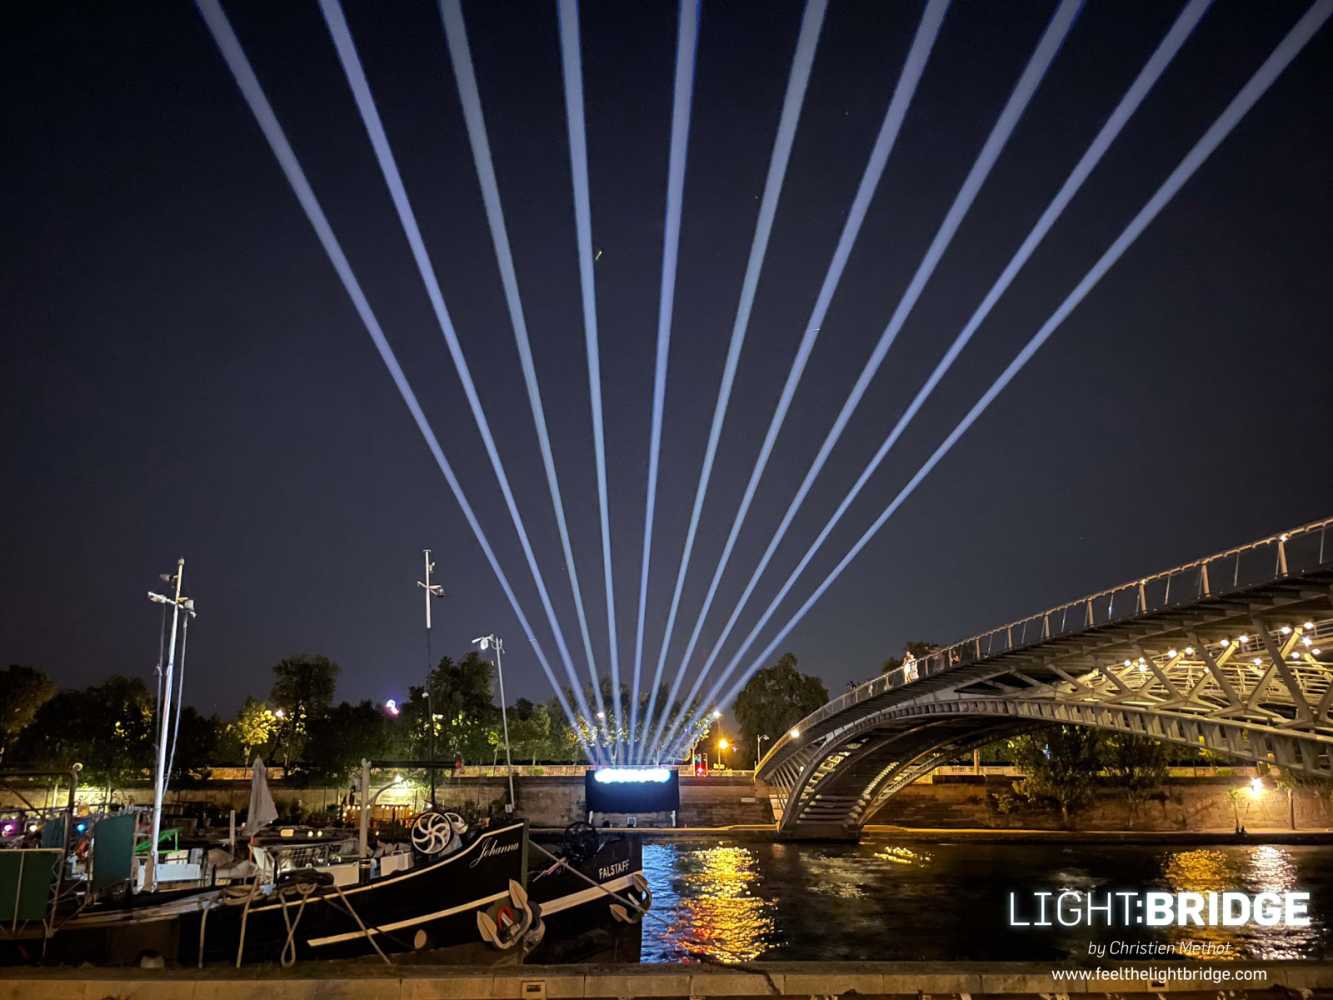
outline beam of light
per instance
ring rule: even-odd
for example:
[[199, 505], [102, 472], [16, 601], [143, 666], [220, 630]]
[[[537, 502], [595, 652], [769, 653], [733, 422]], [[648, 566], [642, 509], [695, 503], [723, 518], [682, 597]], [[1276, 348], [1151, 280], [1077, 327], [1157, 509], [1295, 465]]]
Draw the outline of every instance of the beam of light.
[[618, 638], [614, 593], [601, 383], [593, 257], [589, 184], [580, 41], [578, 0], [558, 0], [558, 16], [576, 228], [597, 482], [613, 706], [617, 741], [623, 732]]
[[[569, 722], [573, 728], [576, 716], [557, 682], [549, 662], [484, 531], [436, 437], [398, 361], [267, 98], [218, 0], [195, 0], [198, 7], [239, 88], [351, 300], [374, 345], [475, 536]], [[592, 756], [592, 749], [584, 742], [584, 750]]]
[[[691, 555], [727, 409], [782, 189], [827, 6], [827, 0], [809, 0], [804, 12], [774, 144], [723, 373], [669, 611], [644, 724], [645, 732], [650, 727]], [[671, 703], [668, 698], [657, 727], [659, 731], [664, 723]]]
[[[833, 256], [751, 474], [691, 634], [668, 696], [668, 704], [674, 703], [700, 637], [705, 622], [772, 451], [869, 208], [934, 45], [950, 0], [929, 0], [902, 69]], [[700, 672], [685, 699], [685, 705], [692, 704], [705, 676]]]
[[635, 741], [637, 734], [647, 593], [651, 558], [651, 542], [654, 519], [671, 328], [675, 291], [683, 196], [691, 112], [699, 17], [698, 0], [681, 0], [679, 10], [673, 110], [669, 159], [663, 256], [651, 420], [651, 429], [638, 609], [635, 637], [634, 662], [629, 736], [632, 756], [639, 757], [641, 749]]
[[934, 452], [795, 613], [726, 694], [724, 703], [734, 698], [753, 675], [943, 457], [1107, 273], [1250, 110], [1333, 13], [1333, 0], [1322, 0], [1312, 5], [1142, 208], [1099, 259]]
[[1056, 10], [910, 282], [776, 530], [724, 628], [700, 671], [700, 676], [708, 674], [759, 581], [886, 356], [1002, 152], [1075, 21], [1081, 6], [1081, 0], [1064, 0]]
[[510, 244], [465, 24], [459, 0], [441, 0], [440, 7], [451, 61], [462, 105], [467, 131], [480, 186], [529, 401], [580, 629], [589, 676], [598, 711], [604, 710], [590, 633], [552, 448]]
[[582, 708], [586, 710], [576, 671], [500, 456], [478, 393], [412, 208], [340, 4], [338, 0], [319, 0], [321, 9], [414, 259], [459, 378], [522, 549], [568, 677]]
[[[1023, 267], [1077, 193], [1210, 7], [1212, 0], [1190, 0], [1048, 206], [882, 444], [818, 536], [801, 563], [802, 570], [826, 540], [901, 435]], [[777, 608], [775, 601], [715, 682], [713, 693], [730, 677], [759, 632]]]

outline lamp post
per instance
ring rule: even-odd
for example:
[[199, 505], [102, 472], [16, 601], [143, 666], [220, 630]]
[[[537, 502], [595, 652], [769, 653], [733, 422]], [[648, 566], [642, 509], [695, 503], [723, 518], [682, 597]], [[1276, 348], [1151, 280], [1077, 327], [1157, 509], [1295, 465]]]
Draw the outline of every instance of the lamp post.
[[513, 813], [515, 806], [515, 799], [512, 762], [509, 735], [507, 724], [507, 713], [502, 664], [503, 641], [495, 633], [472, 640], [483, 652], [490, 648], [494, 649], [496, 666], [499, 682], [503, 733], [507, 764], [509, 799], [506, 808], [506, 813]]
[[758, 735], [756, 742], [755, 772], [757, 773], [758, 765], [761, 758], [761, 747], [763, 742], [772, 739], [767, 735]]
[[436, 794], [435, 743], [435, 720], [431, 690], [431, 677], [434, 667], [431, 648], [431, 630], [432, 626], [431, 605], [432, 598], [441, 598], [445, 595], [441, 585], [431, 583], [431, 573], [435, 565], [430, 558], [430, 549], [423, 550], [425, 568], [424, 581], [417, 581], [417, 585], [424, 589], [425, 613], [426, 672], [425, 686], [427, 715], [430, 798], [431, 807], [435, 805]]
[[723, 754], [729, 749], [730, 744], [726, 737], [719, 737], [717, 743], [717, 747], [719, 754], [719, 762], [725, 769], [725, 765], [723, 762]]

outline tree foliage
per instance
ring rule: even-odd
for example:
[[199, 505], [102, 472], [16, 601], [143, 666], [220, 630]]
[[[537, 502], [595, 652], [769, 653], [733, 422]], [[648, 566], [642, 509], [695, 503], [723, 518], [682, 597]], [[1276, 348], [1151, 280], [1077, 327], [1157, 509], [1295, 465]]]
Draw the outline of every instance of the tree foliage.
[[1092, 799], [1097, 775], [1101, 765], [1100, 738], [1096, 731], [1085, 727], [1060, 725], [1014, 738], [1012, 744], [1015, 760], [1026, 776], [1017, 786], [1017, 790], [1028, 798], [1050, 800], [1058, 806], [1064, 825], [1068, 828], [1073, 813]]
[[749, 760], [759, 735], [777, 739], [793, 725], [829, 701], [828, 690], [819, 678], [803, 674], [797, 668], [797, 657], [787, 652], [774, 664], [757, 672], [738, 695], [733, 710], [741, 731], [741, 741], [731, 759], [738, 764]]
[[255, 755], [271, 758], [274, 744], [279, 728], [279, 721], [273, 708], [252, 696], [247, 696], [236, 716], [226, 727], [224, 745], [232, 752], [227, 755], [248, 765]]
[[529, 760], [534, 765], [541, 759], [553, 758], [560, 752], [553, 741], [554, 729], [550, 712], [546, 705], [533, 703], [526, 699], [520, 699], [509, 712], [509, 733], [512, 756], [520, 761]]
[[276, 731], [276, 751], [286, 765], [302, 755], [311, 724], [326, 715], [334, 697], [340, 667], [326, 656], [315, 654], [302, 654], [285, 658], [273, 667], [274, 680], [270, 697], [278, 723]]
[[38, 712], [56, 693], [56, 687], [43, 672], [32, 667], [20, 665], [11, 665], [0, 672], [0, 761], [4, 760], [10, 748], [23, 730], [32, 723]]
[[[466, 762], [489, 759], [493, 743], [492, 733], [500, 728], [499, 710], [493, 702], [492, 689], [493, 664], [472, 650], [458, 661], [443, 656], [432, 671], [429, 680], [434, 735], [433, 746], [437, 760], [448, 760], [460, 754]], [[411, 734], [410, 744], [414, 755], [426, 760], [431, 750], [431, 729], [426, 718], [427, 700], [423, 688], [412, 688], [401, 716]]]
[[175, 743], [171, 782], [190, 782], [207, 780], [211, 771], [210, 765], [220, 763], [225, 726], [216, 715], [205, 716], [192, 706], [185, 706], [181, 712]]
[[1112, 781], [1123, 788], [1127, 798], [1131, 817], [1136, 820], [1138, 812], [1149, 793], [1161, 785], [1168, 773], [1172, 750], [1169, 744], [1143, 736], [1121, 733], [1113, 733], [1102, 737], [1100, 754], [1103, 767]]
[[62, 690], [43, 704], [16, 743], [13, 758], [52, 769], [65, 769], [77, 762], [83, 765], [81, 783], [104, 786], [109, 790], [143, 779], [154, 763], [154, 714], [152, 698], [141, 680], [115, 675], [102, 684], [79, 690]]
[[353, 704], [345, 701], [311, 723], [303, 757], [311, 777], [338, 785], [348, 781], [359, 768], [361, 759], [391, 759], [407, 753], [406, 728], [369, 701]]

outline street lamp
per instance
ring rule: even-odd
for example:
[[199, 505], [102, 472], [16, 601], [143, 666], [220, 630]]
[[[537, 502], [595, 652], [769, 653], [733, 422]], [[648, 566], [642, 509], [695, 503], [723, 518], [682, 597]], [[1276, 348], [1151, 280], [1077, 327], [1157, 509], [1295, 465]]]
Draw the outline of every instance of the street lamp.
[[761, 756], [761, 747], [763, 742], [771, 739], [768, 735], [758, 735], [756, 742], [756, 747], [755, 770], [757, 773], [758, 766]]
[[722, 755], [729, 749], [730, 745], [729, 741], [724, 737], [719, 737], [717, 744], [717, 748], [719, 752], [719, 762], [725, 768]]
[[507, 722], [507, 713], [502, 664], [503, 640], [495, 634], [474, 638], [473, 643], [478, 645], [481, 652], [493, 647], [499, 682], [503, 732], [508, 774], [509, 798], [505, 812], [512, 813], [515, 807], [512, 760]]

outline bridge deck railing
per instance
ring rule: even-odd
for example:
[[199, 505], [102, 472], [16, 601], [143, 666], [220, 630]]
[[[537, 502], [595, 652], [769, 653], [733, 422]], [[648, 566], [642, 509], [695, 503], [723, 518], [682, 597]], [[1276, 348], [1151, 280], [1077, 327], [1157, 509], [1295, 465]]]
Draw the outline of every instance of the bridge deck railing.
[[[845, 693], [797, 724], [798, 733], [863, 701], [943, 671], [1058, 638], [1175, 607], [1187, 605], [1326, 566], [1333, 557], [1333, 517], [1306, 524], [1080, 597], [917, 657], [907, 656], [902, 665]], [[759, 766], [780, 753], [791, 738], [785, 735], [771, 747]]]
[[908, 674], [932, 674], [949, 666], [982, 659], [1044, 641], [1214, 597], [1324, 566], [1331, 556], [1327, 541], [1333, 518], [1326, 518], [1093, 593], [998, 627], [905, 663], [899, 669]]

